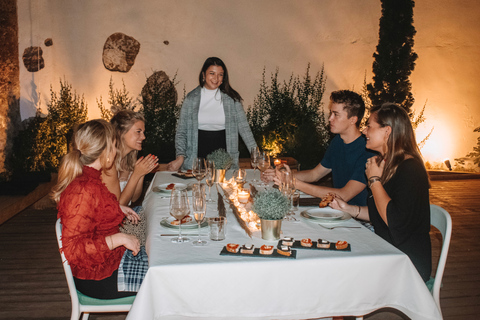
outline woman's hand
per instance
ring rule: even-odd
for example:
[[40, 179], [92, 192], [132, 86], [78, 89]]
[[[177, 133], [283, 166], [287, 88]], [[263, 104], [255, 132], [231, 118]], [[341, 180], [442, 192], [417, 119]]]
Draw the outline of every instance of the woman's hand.
[[137, 213], [132, 209], [131, 208], [126, 206], [120, 205], [120, 207], [123, 213], [125, 214], [126, 218], [134, 224], [139, 224], [137, 223], [141, 220]]
[[[275, 175], [273, 179], [274, 183], [280, 187], [283, 181], [282, 173], [285, 171], [287, 172], [291, 172], [291, 171], [290, 167], [286, 164], [282, 164], [284, 165], [278, 166], [275, 169]], [[285, 168], [285, 170], [280, 170], [281, 168]]]
[[382, 176], [385, 164], [385, 161], [383, 160], [380, 161], [380, 164], [377, 164], [378, 155], [373, 157], [369, 158], [366, 163], [366, 168], [365, 172], [368, 179], [374, 176], [382, 177], [380, 176]]
[[122, 233], [117, 233], [110, 236], [109, 235], [110, 239], [109, 240], [107, 236], [105, 239], [107, 244], [111, 250], [112, 250], [120, 246], [124, 246], [127, 249], [131, 250], [134, 256], [136, 256], [140, 250], [140, 241], [133, 235]]
[[333, 195], [334, 199], [329, 205], [331, 208], [342, 211], [343, 212], [349, 212], [352, 206], [350, 205], [345, 201], [338, 195], [333, 193], [328, 193], [327, 196], [329, 195]]
[[140, 176], [144, 176], [149, 173], [153, 171], [158, 165], [158, 158], [155, 156], [150, 154], [145, 157], [140, 157], [136, 162], [134, 170], [134, 174], [138, 174]]
[[184, 161], [184, 157], [182, 156], [178, 156], [175, 160], [171, 161], [167, 166], [167, 170], [170, 171], [178, 171], [181, 167]]

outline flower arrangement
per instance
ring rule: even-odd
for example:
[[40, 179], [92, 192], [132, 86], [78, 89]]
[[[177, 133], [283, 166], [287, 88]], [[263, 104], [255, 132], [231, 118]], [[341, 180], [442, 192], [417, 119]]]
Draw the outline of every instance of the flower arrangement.
[[231, 165], [232, 165], [233, 161], [232, 157], [230, 155], [226, 150], [222, 149], [218, 149], [207, 155], [207, 160], [209, 160], [213, 161], [215, 165], [215, 169], [226, 170], [228, 170]]
[[252, 209], [259, 217], [260, 219], [269, 220], [279, 220], [283, 219], [290, 208], [290, 202], [288, 198], [282, 194], [279, 190], [275, 189], [270, 189], [258, 192], [254, 199], [254, 203]]

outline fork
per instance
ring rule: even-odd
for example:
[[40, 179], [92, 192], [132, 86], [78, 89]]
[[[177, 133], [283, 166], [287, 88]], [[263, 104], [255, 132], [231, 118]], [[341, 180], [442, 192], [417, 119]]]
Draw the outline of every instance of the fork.
[[318, 225], [326, 229], [331, 230], [338, 228], [362, 228], [359, 226], [341, 226], [327, 227], [323, 225], [319, 224]]

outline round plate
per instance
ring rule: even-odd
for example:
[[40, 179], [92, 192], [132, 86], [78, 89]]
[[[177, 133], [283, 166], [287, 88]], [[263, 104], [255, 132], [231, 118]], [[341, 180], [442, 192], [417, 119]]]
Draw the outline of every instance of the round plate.
[[[162, 227], [174, 229], [178, 229], [180, 227], [177, 225], [172, 225], [171, 222], [175, 220], [173, 217], [166, 217], [161, 220], [160, 224]], [[185, 229], [194, 229], [198, 228], [198, 223], [194, 220], [196, 219], [192, 219], [192, 221], [182, 224], [182, 230]], [[204, 219], [204, 220], [199, 227], [203, 228], [209, 225], [206, 219]]]
[[313, 219], [330, 220], [335, 220], [340, 219], [343, 217], [344, 213], [341, 211], [337, 210], [327, 207], [323, 208], [317, 208], [309, 209], [304, 211], [309, 217]]
[[336, 223], [340, 223], [347, 220], [351, 219], [351, 216], [347, 213], [343, 213], [343, 217], [342, 217], [339, 219], [332, 220], [318, 219], [315, 218], [315, 219], [306, 214], [307, 209], [306, 211], [301, 212], [300, 215], [302, 218], [310, 222], [315, 223], [329, 224], [332, 223], [332, 224]]
[[167, 189], [167, 188], [170, 184], [174, 184], [174, 188], [177, 189], [183, 189], [187, 188], [187, 185], [182, 183], [166, 183], [154, 187], [153, 186], [152, 191], [159, 193], [161, 192], [164, 193], [171, 193], [172, 191], [172, 189]]

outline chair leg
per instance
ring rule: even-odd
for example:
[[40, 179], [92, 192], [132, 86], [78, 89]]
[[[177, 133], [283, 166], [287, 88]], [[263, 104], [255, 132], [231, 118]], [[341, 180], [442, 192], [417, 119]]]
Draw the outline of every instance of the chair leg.
[[89, 316], [89, 313], [85, 312], [83, 314], [82, 320], [88, 320]]

